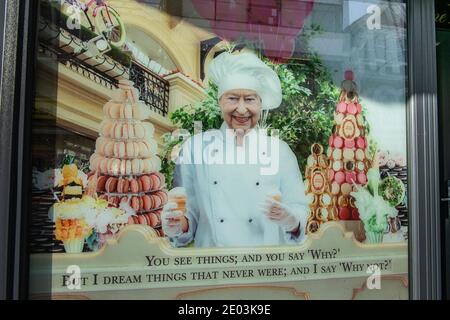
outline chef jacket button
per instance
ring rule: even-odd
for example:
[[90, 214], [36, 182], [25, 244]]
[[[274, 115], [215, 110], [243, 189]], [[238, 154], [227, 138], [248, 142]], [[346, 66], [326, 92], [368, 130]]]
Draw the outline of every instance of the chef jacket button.
[[223, 223], [224, 221], [224, 219], [220, 219], [220, 222]]
[[214, 183], [216, 186], [218, 182], [216, 181], [214, 181]]
[[267, 152], [262, 152], [262, 155], [265, 155], [266, 153]]
[[247, 221], [250, 223], [254, 222], [253, 221], [253, 219], [251, 218]]
[[258, 182], [256, 182], [256, 186], [259, 186], [261, 184]]

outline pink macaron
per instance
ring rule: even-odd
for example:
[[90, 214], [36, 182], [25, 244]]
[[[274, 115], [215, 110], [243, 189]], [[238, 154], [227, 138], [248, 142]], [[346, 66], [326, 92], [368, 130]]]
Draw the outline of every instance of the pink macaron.
[[366, 141], [364, 137], [358, 137], [356, 140], [356, 144], [358, 148], [363, 149], [366, 147]]
[[334, 170], [330, 169], [328, 169], [328, 177], [329, 181], [333, 181], [335, 173], [334, 174]]
[[355, 104], [353, 103], [351, 103], [347, 105], [347, 111], [348, 113], [353, 115], [357, 113], [357, 108]]
[[364, 172], [360, 172], [357, 176], [357, 182], [362, 185], [365, 185], [367, 182], [367, 177], [365, 173]]
[[334, 139], [334, 146], [337, 148], [342, 148], [344, 143], [343, 139], [341, 137], [337, 136]]
[[361, 104], [357, 103], [356, 105], [357, 111], [358, 114], [362, 112], [362, 108]]
[[333, 147], [334, 137], [332, 136], [330, 136], [329, 141], [329, 147]]
[[345, 180], [348, 184], [352, 184], [357, 181], [356, 177], [356, 174], [353, 172], [346, 172], [345, 175]]
[[347, 111], [347, 106], [345, 102], [341, 102], [337, 105], [336, 110], [337, 112], [341, 113], [345, 113], [346, 109]]
[[143, 204], [143, 208], [146, 212], [147, 211], [151, 210], [152, 206], [152, 200], [150, 196], [148, 195], [144, 195], [143, 197], [142, 195]]
[[339, 171], [334, 174], [334, 179], [338, 184], [342, 184], [346, 179], [345, 174], [341, 171]]
[[152, 186], [152, 180], [148, 175], [144, 175], [139, 178], [142, 184], [142, 190], [143, 192], [147, 192], [151, 190]]
[[344, 141], [344, 145], [346, 148], [350, 148], [351, 149], [355, 147], [355, 140], [353, 139], [345, 139]]

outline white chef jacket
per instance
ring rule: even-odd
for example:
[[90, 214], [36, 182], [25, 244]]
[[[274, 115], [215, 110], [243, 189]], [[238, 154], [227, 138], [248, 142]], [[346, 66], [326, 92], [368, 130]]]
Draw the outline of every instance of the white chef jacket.
[[[251, 160], [249, 147], [262, 131], [253, 129], [245, 135], [244, 146], [236, 146], [235, 137], [224, 122], [220, 130], [212, 130], [194, 135], [184, 142], [177, 162], [176, 177], [176, 184], [185, 187], [187, 195], [186, 214], [189, 224], [189, 230], [177, 237], [169, 238], [173, 245], [179, 247], [187, 245], [193, 240], [196, 247], [233, 247], [290, 244], [301, 243], [304, 239], [308, 213], [304, 185], [295, 155], [285, 142], [277, 138], [264, 135], [268, 143], [258, 144], [257, 152], [261, 154], [261, 158]], [[265, 217], [261, 206], [270, 190], [277, 190], [281, 192], [282, 202], [300, 219], [300, 231], [296, 236], [286, 231]], [[279, 157], [279, 167], [271, 174], [262, 174], [261, 167], [268, 168], [267, 155], [274, 159], [277, 152]], [[234, 154], [235, 164], [226, 163], [226, 157], [233, 158]], [[273, 142], [279, 142], [279, 148], [271, 148]], [[245, 157], [246, 161], [237, 162], [237, 157]]]

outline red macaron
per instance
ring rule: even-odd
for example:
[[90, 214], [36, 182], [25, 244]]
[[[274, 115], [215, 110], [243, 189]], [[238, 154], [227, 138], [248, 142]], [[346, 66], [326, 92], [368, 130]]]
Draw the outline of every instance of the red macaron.
[[105, 185], [108, 178], [108, 176], [99, 176], [97, 180], [97, 184], [96, 191], [99, 192], [104, 192], [105, 190]]
[[144, 175], [139, 178], [139, 179], [142, 185], [142, 190], [143, 192], [147, 192], [151, 190], [152, 186], [152, 181], [148, 175]]

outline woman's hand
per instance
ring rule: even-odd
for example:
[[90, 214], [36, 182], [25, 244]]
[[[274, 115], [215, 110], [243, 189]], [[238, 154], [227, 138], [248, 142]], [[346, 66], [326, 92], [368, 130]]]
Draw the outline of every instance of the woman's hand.
[[268, 198], [265, 203], [263, 209], [264, 207], [264, 213], [267, 218], [271, 221], [277, 224], [284, 230], [288, 232], [297, 233], [299, 229], [300, 225], [300, 219], [294, 214], [291, 211], [287, 206], [282, 203], [271, 198]]
[[189, 224], [187, 219], [182, 211], [176, 210], [178, 206], [175, 202], [170, 202], [165, 205], [161, 214], [161, 218], [162, 226], [163, 231], [167, 236], [172, 237], [178, 236], [188, 231], [189, 227]]

